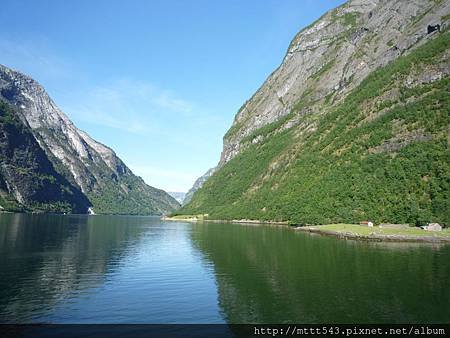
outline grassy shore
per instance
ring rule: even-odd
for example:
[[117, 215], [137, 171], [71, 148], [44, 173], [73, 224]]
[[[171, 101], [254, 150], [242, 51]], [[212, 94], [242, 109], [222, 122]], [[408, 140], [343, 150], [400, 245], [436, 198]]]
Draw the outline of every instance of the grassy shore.
[[405, 241], [443, 242], [450, 242], [450, 229], [444, 229], [441, 231], [427, 231], [417, 227], [403, 228], [390, 228], [374, 226], [374, 227], [363, 226], [352, 224], [331, 224], [327, 225], [297, 227], [296, 230], [336, 236], [342, 238], [370, 240]]
[[178, 215], [168, 216], [162, 217], [163, 220], [182, 221], [203, 221], [207, 219], [208, 215], [206, 214], [200, 214], [196, 215]]

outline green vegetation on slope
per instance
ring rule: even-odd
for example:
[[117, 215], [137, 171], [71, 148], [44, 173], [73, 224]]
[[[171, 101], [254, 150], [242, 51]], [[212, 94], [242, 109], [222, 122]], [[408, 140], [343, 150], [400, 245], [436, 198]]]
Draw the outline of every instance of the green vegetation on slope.
[[[408, 75], [420, 74], [444, 58], [450, 41], [450, 33], [444, 33], [405, 56], [401, 57], [371, 74], [338, 105], [318, 116], [317, 130], [308, 134], [294, 128], [275, 132], [278, 122], [266, 127], [262, 134], [267, 136], [264, 142], [251, 145], [217, 171], [194, 196], [191, 202], [180, 210], [178, 214], [209, 214], [210, 218], [221, 219], [253, 219], [287, 221], [298, 224], [353, 223], [367, 219], [377, 222], [408, 223], [420, 225], [432, 221], [450, 224], [448, 210], [450, 171], [450, 153], [448, 147], [448, 114], [450, 106], [448, 77], [431, 83], [418, 83], [413, 86], [406, 85]], [[397, 93], [388, 99], [382, 97], [386, 93]]]
[[95, 213], [104, 214], [148, 215], [159, 215], [174, 210], [177, 206], [177, 202], [174, 200], [163, 191], [148, 186], [139, 178], [135, 176], [124, 176], [119, 179], [119, 184], [113, 181], [109, 184], [102, 187], [101, 192], [92, 192], [86, 193], [93, 205]]

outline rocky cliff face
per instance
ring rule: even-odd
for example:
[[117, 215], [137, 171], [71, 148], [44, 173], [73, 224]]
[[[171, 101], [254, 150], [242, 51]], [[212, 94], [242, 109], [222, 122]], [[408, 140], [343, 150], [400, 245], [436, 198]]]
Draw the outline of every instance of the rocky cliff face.
[[167, 193], [174, 198], [181, 204], [182, 204], [186, 194], [185, 192], [170, 192], [168, 191]]
[[[280, 220], [313, 224], [362, 221], [368, 219], [379, 222], [422, 224], [433, 220], [450, 224], [446, 205], [450, 188], [448, 113], [450, 106], [448, 94], [450, 66], [449, 53], [450, 34], [448, 30], [450, 7], [449, 1], [352, 0], [327, 13], [295, 36], [282, 63], [238, 112], [232, 126], [224, 137], [224, 146], [217, 170], [194, 195], [191, 201], [178, 212], [188, 214], [209, 214], [211, 218]], [[436, 31], [430, 27], [440, 25]]]
[[[321, 112], [323, 98], [327, 98], [333, 102], [339, 102], [373, 71], [381, 67], [425, 42], [428, 38], [427, 25], [442, 24], [447, 20], [441, 19], [450, 12], [450, 5], [449, 1], [399, 0], [352, 0], [339, 7], [328, 12], [315, 22], [301, 31], [294, 37], [280, 66], [273, 72], [259, 89], [239, 110], [232, 126], [225, 136], [219, 167], [223, 165], [237, 155], [245, 146], [242, 141], [254, 131], [295, 111], [297, 115], [284, 122], [286, 127], [299, 123], [299, 116]], [[313, 129], [314, 124], [308, 128]]]
[[140, 178], [135, 176], [131, 171], [116, 155], [113, 150], [94, 140], [87, 134], [76, 127], [65, 114], [61, 111], [37, 82], [27, 76], [0, 65], [0, 98], [14, 107], [23, 123], [29, 126], [35, 138], [60, 174], [84, 193], [93, 204], [93, 208], [96, 213], [149, 214], [159, 214], [169, 212], [178, 206], [177, 202], [164, 191], [148, 186]]
[[89, 201], [81, 192], [79, 188], [72, 184], [55, 170], [52, 164], [34, 137], [29, 126], [21, 121], [13, 107], [0, 100], [0, 208], [4, 210], [52, 212], [63, 212], [86, 213], [91, 205]]

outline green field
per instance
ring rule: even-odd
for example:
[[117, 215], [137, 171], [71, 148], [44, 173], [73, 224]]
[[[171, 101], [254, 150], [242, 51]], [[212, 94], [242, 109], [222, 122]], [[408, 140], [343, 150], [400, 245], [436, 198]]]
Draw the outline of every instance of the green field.
[[429, 231], [416, 227], [412, 227], [403, 229], [385, 228], [381, 228], [377, 226], [371, 227], [352, 224], [330, 224], [326, 225], [322, 225], [318, 226], [310, 227], [318, 230], [329, 231], [354, 234], [362, 236], [377, 235], [387, 235], [410, 236], [431, 236], [446, 237], [450, 238], [450, 228], [443, 229], [443, 231]]

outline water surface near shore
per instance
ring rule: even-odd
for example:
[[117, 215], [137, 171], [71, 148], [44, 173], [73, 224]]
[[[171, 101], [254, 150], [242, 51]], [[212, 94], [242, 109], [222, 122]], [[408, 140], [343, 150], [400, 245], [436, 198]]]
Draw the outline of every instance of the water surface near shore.
[[450, 322], [450, 246], [413, 243], [380, 243], [349, 241], [298, 232], [284, 226], [178, 222], [163, 221], [156, 217], [1, 214], [0, 222], [0, 323], [33, 323], [37, 322], [70, 323], [238, 323], [246, 322], [275, 323], [301, 322], [306, 323], [419, 323]]

